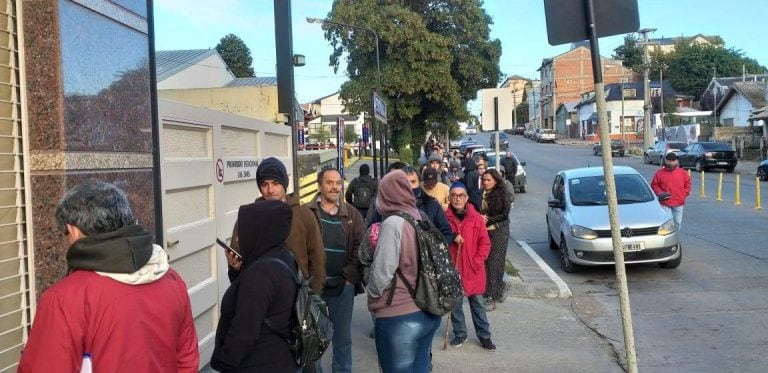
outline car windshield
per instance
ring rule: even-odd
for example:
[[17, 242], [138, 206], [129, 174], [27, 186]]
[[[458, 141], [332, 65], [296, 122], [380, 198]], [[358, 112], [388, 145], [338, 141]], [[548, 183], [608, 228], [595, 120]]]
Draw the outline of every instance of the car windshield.
[[701, 143], [701, 145], [704, 149], [711, 150], [732, 150], [730, 144], [726, 143]]
[[[572, 204], [576, 206], [601, 205], [607, 204], [607, 200], [605, 192], [605, 181], [603, 176], [592, 176], [588, 177], [573, 178], [569, 180], [569, 194]], [[646, 202], [654, 200], [653, 194], [641, 176], [636, 174], [622, 174], [615, 175], [618, 204], [626, 204]]]

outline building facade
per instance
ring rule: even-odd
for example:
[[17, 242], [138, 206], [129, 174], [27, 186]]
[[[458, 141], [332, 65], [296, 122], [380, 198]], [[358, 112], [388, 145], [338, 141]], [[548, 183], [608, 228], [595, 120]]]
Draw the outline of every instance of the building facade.
[[[583, 93], [594, 90], [594, 81], [590, 49], [583, 46], [578, 46], [573, 49], [552, 58], [544, 59], [539, 69], [540, 75], [540, 93], [541, 127], [554, 129], [556, 111], [561, 103], [579, 101]], [[632, 71], [622, 66], [620, 62], [601, 57], [603, 69], [603, 81], [607, 84], [628, 81], [632, 76]]]

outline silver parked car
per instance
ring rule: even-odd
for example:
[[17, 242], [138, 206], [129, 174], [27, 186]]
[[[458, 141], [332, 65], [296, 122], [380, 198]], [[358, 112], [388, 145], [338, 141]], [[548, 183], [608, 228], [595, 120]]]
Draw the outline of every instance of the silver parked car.
[[[582, 266], [611, 265], [615, 263], [608, 214], [604, 175], [602, 167], [561, 170], [555, 178], [548, 204], [546, 218], [550, 248], [560, 251], [560, 259], [563, 270], [570, 273]], [[677, 268], [681, 262], [682, 252], [677, 230], [671, 215], [662, 209], [648, 182], [634, 168], [617, 165], [614, 169], [617, 194], [622, 246], [626, 263], [640, 263], [657, 262], [661, 268]]]

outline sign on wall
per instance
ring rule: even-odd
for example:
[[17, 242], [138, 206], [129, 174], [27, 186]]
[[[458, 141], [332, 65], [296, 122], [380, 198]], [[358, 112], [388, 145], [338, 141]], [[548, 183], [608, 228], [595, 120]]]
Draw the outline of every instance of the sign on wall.
[[[261, 160], [260, 158], [241, 158], [221, 158], [217, 164], [217, 179], [221, 182], [228, 182], [241, 180], [254, 179], [256, 178], [256, 171]], [[219, 169], [222, 165], [224, 169]]]

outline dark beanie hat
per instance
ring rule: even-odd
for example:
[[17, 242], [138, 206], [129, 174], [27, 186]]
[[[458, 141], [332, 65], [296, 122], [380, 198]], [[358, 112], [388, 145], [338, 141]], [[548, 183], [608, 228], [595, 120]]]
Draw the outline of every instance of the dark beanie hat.
[[359, 169], [359, 174], [362, 175], [369, 175], [370, 173], [370, 168], [368, 164], [362, 164]]
[[256, 180], [258, 185], [261, 185], [264, 180], [274, 180], [282, 185], [288, 190], [289, 180], [285, 166], [277, 159], [273, 157], [270, 157], [263, 160], [258, 166], [256, 174]]

